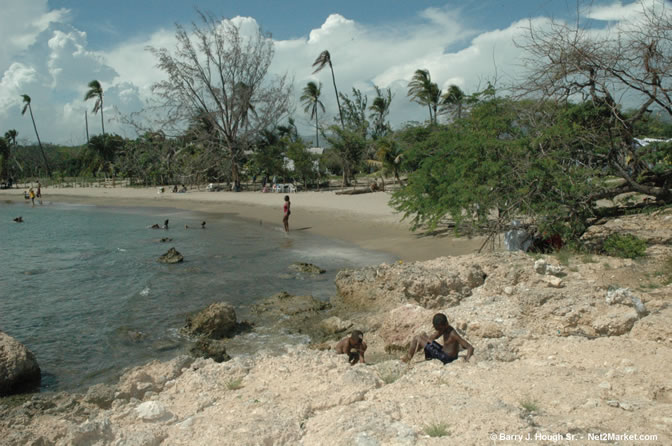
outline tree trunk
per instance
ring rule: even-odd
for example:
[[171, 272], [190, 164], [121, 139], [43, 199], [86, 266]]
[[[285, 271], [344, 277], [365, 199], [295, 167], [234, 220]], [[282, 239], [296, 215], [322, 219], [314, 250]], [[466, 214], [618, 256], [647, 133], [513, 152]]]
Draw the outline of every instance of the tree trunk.
[[336, 95], [338, 110], [339, 108], [339, 113], [341, 124], [343, 129], [345, 128], [344, 123], [341, 106], [340, 103], [338, 92], [335, 80], [335, 77], [332, 65], [330, 61], [329, 64], [332, 76], [332, 79]]
[[51, 178], [51, 173], [46, 156], [43, 149], [36, 126], [34, 118], [32, 111], [32, 108], [29, 103], [28, 105], [32, 121], [40, 149], [45, 165], [48, 177]]

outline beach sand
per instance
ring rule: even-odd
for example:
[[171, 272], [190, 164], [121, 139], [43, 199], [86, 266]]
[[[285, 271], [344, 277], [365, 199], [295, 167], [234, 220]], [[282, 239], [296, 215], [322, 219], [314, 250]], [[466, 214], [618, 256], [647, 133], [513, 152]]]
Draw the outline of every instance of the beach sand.
[[[421, 231], [411, 232], [409, 223], [402, 220], [402, 216], [388, 205], [390, 193], [381, 192], [353, 195], [337, 195], [331, 192], [301, 192], [290, 194], [291, 203], [290, 231], [305, 230], [321, 235], [351, 242], [365, 249], [376, 250], [390, 253], [405, 261], [426, 260], [440, 256], [465, 254], [476, 252], [483, 242], [483, 237], [467, 238], [455, 238], [451, 234], [427, 235]], [[89, 187], [57, 188], [57, 187], [42, 188], [43, 203], [58, 202], [92, 204], [110, 206], [166, 207], [190, 210], [217, 215], [230, 215], [254, 221], [281, 226], [283, 198], [284, 194], [254, 192], [212, 192], [192, 190], [186, 193], [173, 193], [166, 187], [166, 192], [159, 194], [156, 187], [146, 188], [119, 187], [115, 188]], [[22, 189], [0, 190], [0, 199], [7, 201], [24, 202]]]

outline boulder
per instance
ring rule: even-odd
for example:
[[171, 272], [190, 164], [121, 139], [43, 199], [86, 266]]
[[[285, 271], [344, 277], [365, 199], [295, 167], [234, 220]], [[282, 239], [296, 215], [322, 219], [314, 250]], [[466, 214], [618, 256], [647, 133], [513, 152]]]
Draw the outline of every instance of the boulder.
[[155, 401], [149, 401], [142, 403], [135, 408], [135, 411], [138, 417], [144, 421], [148, 422], [152, 422], [165, 421], [171, 419], [173, 416], [165, 407], [161, 402]]
[[327, 271], [313, 264], [299, 262], [295, 262], [289, 266], [289, 269], [299, 272], [311, 274], [322, 274]]
[[168, 264], [173, 264], [183, 262], [184, 258], [174, 247], [171, 248], [164, 254], [158, 258], [158, 262]]
[[212, 304], [203, 310], [187, 317], [186, 325], [182, 330], [185, 334], [214, 339], [220, 339], [233, 336], [237, 326], [235, 308], [231, 305], [224, 302], [220, 302]]
[[323, 320], [320, 324], [321, 328], [328, 334], [334, 334], [343, 332], [353, 326], [352, 322], [348, 320], [343, 321], [339, 317], [334, 316]]
[[0, 396], [1, 396], [33, 390], [39, 388], [41, 380], [41, 371], [33, 353], [18, 341], [0, 330]]
[[627, 288], [616, 288], [614, 289], [609, 289], [605, 300], [608, 305], [620, 304], [634, 307], [639, 317], [647, 316], [648, 312], [642, 301], [637, 297]]
[[226, 349], [225, 341], [205, 338], [200, 338], [190, 350], [191, 354], [196, 357], [202, 357], [208, 359], [212, 359], [216, 362], [219, 363], [227, 361], [231, 359], [229, 355], [227, 354]]
[[638, 315], [636, 311], [628, 307], [621, 305], [616, 305], [614, 309], [610, 310], [606, 314], [599, 316], [593, 320], [592, 327], [597, 334], [609, 336], [619, 336], [629, 332], [638, 319]]
[[136, 367], [123, 374], [119, 380], [118, 388], [118, 392], [115, 396], [116, 399], [129, 399], [134, 398], [142, 400], [146, 392], [152, 392], [157, 393], [162, 391], [166, 382], [176, 379], [181, 373], [194, 362], [194, 358], [186, 355], [182, 355], [166, 362], [161, 362], [156, 360], [142, 366]]
[[84, 398], [85, 402], [92, 404], [102, 409], [108, 409], [110, 408], [115, 397], [116, 389], [112, 386], [101, 383], [91, 386], [88, 390]]

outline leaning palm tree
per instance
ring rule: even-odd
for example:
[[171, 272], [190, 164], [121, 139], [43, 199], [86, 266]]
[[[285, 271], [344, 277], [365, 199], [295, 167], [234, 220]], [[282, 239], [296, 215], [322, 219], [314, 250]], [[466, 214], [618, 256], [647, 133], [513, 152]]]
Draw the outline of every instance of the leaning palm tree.
[[304, 88], [300, 99], [304, 106], [304, 112], [310, 113], [311, 119], [315, 118], [316, 138], [316, 146], [319, 147], [319, 132], [318, 109], [321, 108], [323, 113], [325, 112], [325, 108], [320, 99], [322, 85], [320, 82], [319, 85], [310, 80]]
[[451, 113], [453, 117], [459, 120], [462, 116], [463, 107], [466, 97], [463, 91], [457, 85], [450, 85], [447, 92], [442, 95], [441, 102], [440, 113]]
[[339, 114], [342, 128], [345, 128], [344, 124], [343, 115], [340, 103], [338, 91], [336, 85], [334, 73], [329, 51], [325, 50], [316, 58], [312, 65], [314, 67], [318, 67], [312, 72], [315, 74], [323, 69], [327, 64], [331, 71], [333, 83], [337, 101], [337, 105], [339, 110]]
[[22, 96], [24, 104], [21, 114], [24, 115], [27, 109], [29, 111], [36, 135], [40, 149], [45, 165], [48, 177], [51, 177], [51, 173], [46, 156], [43, 149], [39, 136], [33, 114], [31, 104], [31, 99], [29, 95], [23, 94]]
[[409, 88], [407, 96], [411, 97], [412, 100], [422, 105], [426, 105], [429, 109], [430, 123], [436, 123], [437, 119], [436, 115], [437, 109], [441, 96], [441, 90], [439, 89], [437, 84], [431, 81], [431, 76], [428, 70], [417, 69], [408, 85]]
[[103, 90], [100, 82], [96, 80], [92, 80], [88, 85], [89, 90], [87, 92], [84, 99], [86, 101], [90, 99], [95, 98], [96, 100], [92, 111], [95, 115], [100, 109], [101, 117], [101, 122], [103, 137], [105, 137], [104, 121], [103, 110]]

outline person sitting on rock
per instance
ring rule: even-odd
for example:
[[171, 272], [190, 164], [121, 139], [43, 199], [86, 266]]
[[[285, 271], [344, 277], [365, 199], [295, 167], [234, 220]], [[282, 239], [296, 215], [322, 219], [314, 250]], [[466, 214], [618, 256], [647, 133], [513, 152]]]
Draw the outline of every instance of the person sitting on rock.
[[334, 348], [338, 354], [347, 354], [349, 363], [353, 365], [359, 362], [363, 364], [365, 363], [364, 353], [367, 349], [367, 345], [363, 340], [363, 333], [358, 330], [354, 330], [349, 337], [347, 337], [338, 342]]
[[[467, 350], [467, 354], [464, 359], [468, 361], [473, 354], [474, 350], [473, 346], [461, 337], [453, 327], [449, 325], [447, 318], [443, 313], [438, 313], [434, 315], [432, 322], [433, 326], [436, 331], [431, 337], [424, 333], [417, 335], [411, 342], [408, 353], [401, 360], [409, 363], [417, 351], [424, 349], [426, 360], [437, 359], [441, 361], [445, 364], [452, 362], [458, 358], [459, 347], [461, 347]], [[443, 336], [443, 346], [435, 340]]]

